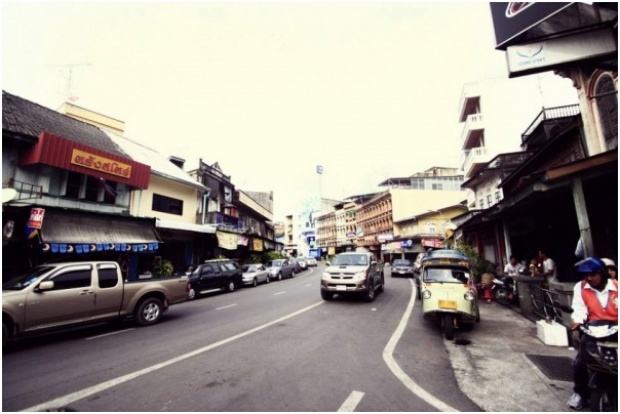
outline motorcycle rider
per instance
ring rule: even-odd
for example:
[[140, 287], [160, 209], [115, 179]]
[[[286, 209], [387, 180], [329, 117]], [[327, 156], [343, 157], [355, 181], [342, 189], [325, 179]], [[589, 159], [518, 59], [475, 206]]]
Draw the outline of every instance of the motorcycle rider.
[[[588, 257], [574, 264], [578, 273], [582, 276], [582, 280], [574, 285], [572, 306], [573, 310], [571, 330], [577, 330], [585, 321], [602, 320], [611, 321], [617, 323], [618, 319], [618, 296], [617, 281], [609, 277], [605, 263], [596, 257]], [[578, 352], [573, 362], [574, 392], [567, 403], [571, 409], [581, 410], [589, 395], [588, 380], [586, 342], [593, 340], [586, 335], [582, 335]]]

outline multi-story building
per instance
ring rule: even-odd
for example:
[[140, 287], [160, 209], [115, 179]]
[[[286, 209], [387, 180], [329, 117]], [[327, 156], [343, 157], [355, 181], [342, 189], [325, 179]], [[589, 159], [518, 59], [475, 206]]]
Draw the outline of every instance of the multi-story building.
[[259, 254], [263, 252], [276, 249], [273, 222], [273, 212], [269, 209], [272, 205], [273, 198], [271, 193], [252, 192], [261, 202], [257, 201], [245, 192], [240, 190], [236, 190], [230, 176], [225, 174], [217, 162], [212, 165], [208, 165], [200, 159], [198, 168], [189, 172], [190, 175], [210, 189], [204, 213], [207, 223], [217, 226], [216, 236], [217, 242], [209, 256], [215, 257], [220, 255], [233, 258], [246, 259], [252, 254]]
[[152, 262], [160, 247], [162, 241], [156, 231], [154, 217], [142, 218], [130, 216], [132, 194], [149, 188], [151, 177], [151, 166], [134, 160], [117, 146], [103, 130], [3, 91], [2, 117], [3, 129], [3, 188], [13, 188], [17, 196], [3, 205], [3, 255], [13, 259], [3, 261], [3, 277], [8, 277], [31, 266], [51, 260], [116, 260], [125, 265], [124, 270], [129, 278], [137, 277], [140, 265]]
[[[519, 134], [531, 121], [545, 104], [554, 101], [560, 105], [576, 103], [576, 98], [569, 83], [555, 77], [532, 77], [511, 80], [505, 79], [492, 79], [464, 85], [458, 108], [458, 121], [463, 125], [459, 140], [461, 148], [461, 167], [465, 180], [469, 180], [494, 157], [501, 153], [515, 152], [519, 150]], [[484, 189], [485, 193], [481, 195], [468, 190], [468, 207], [480, 209], [487, 205], [488, 191], [495, 198], [496, 184], [490, 183], [490, 187]], [[499, 188], [499, 199], [504, 198]], [[484, 204], [480, 205], [481, 199]]]
[[459, 168], [439, 167], [432, 167], [422, 172], [416, 173], [408, 177], [392, 177], [379, 184], [380, 187], [416, 189], [421, 190], [435, 190], [460, 191], [464, 178], [463, 174], [459, 172]]

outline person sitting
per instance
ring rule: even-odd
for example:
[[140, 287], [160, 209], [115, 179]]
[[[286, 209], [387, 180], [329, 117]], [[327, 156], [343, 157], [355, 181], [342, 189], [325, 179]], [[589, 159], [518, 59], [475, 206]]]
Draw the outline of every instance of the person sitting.
[[504, 271], [505, 275], [509, 276], [513, 276], [520, 275], [525, 271], [525, 267], [520, 263], [518, 261], [516, 257], [517, 256], [512, 255], [511, 257], [510, 255], [509, 263], [504, 267]]
[[[588, 257], [575, 264], [582, 280], [576, 283], [573, 290], [573, 299], [572, 304], [573, 312], [571, 316], [572, 320], [571, 330], [578, 330], [581, 325], [588, 321], [604, 320], [618, 323], [618, 311], [617, 304], [618, 294], [617, 281], [610, 278], [604, 262], [597, 258]], [[593, 340], [587, 335], [582, 335], [578, 352], [573, 362], [574, 392], [566, 403], [570, 408], [576, 410], [581, 410], [588, 397], [589, 391], [588, 385], [587, 352], [588, 342]]]

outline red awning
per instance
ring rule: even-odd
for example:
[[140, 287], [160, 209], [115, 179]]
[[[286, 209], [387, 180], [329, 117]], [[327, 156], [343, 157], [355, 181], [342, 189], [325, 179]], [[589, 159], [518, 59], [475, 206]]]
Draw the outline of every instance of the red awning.
[[115, 182], [122, 183], [138, 188], [145, 189], [149, 187], [150, 173], [150, 166], [113, 154], [70, 140], [52, 134], [44, 131], [39, 137], [39, 142], [25, 152], [20, 161], [20, 166], [43, 164]]

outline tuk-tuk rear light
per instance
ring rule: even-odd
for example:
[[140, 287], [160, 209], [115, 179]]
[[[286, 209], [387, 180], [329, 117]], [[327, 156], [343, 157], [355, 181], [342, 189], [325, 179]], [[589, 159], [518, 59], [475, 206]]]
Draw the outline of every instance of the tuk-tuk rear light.
[[431, 293], [430, 290], [424, 290], [422, 293], [422, 297], [425, 299], [429, 299], [431, 297]]
[[475, 297], [474, 293], [470, 290], [467, 290], [464, 295], [464, 299], [468, 301], [472, 301], [476, 298]]

